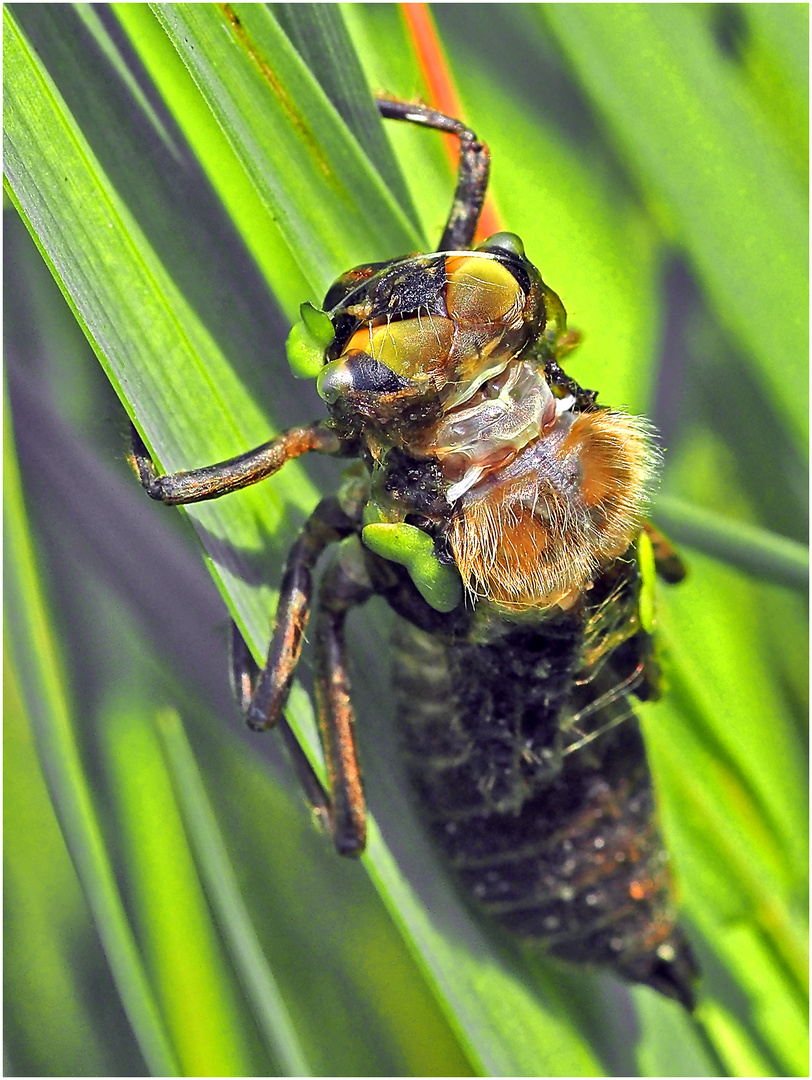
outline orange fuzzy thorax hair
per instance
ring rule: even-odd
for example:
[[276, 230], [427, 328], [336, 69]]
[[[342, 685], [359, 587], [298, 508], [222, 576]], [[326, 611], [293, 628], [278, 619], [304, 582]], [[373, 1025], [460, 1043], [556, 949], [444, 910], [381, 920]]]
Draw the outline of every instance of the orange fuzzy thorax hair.
[[657, 455], [647, 423], [640, 418], [606, 409], [572, 415], [567, 423], [525, 447], [513, 462], [463, 496], [450, 533], [450, 542], [464, 582], [471, 593], [513, 611], [569, 603], [576, 594], [588, 586], [599, 567], [624, 553], [639, 531], [646, 490], [656, 466]]

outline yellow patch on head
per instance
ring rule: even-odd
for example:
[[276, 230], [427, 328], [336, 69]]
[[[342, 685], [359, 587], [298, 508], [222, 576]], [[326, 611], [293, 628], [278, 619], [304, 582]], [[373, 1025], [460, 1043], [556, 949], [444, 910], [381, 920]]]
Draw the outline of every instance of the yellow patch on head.
[[446, 299], [449, 315], [456, 320], [468, 323], [511, 323], [520, 316], [524, 306], [525, 296], [513, 274], [497, 260], [473, 255], [450, 257], [446, 258]]
[[374, 327], [361, 327], [349, 340], [344, 350], [344, 355], [356, 351], [365, 352], [403, 378], [418, 380], [443, 374], [455, 334], [451, 320], [435, 315], [425, 314], [419, 317], [387, 322]]

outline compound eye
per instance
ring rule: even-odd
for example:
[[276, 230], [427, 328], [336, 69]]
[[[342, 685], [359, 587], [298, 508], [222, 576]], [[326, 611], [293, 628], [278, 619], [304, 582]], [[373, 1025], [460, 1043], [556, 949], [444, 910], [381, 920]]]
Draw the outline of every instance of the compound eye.
[[517, 234], [509, 232], [499, 232], [489, 237], [478, 246], [475, 250], [486, 252], [502, 252], [521, 260], [525, 259], [525, 250], [523, 242]]
[[515, 276], [495, 258], [462, 255], [446, 258], [446, 272], [447, 276], [446, 295], [447, 310], [454, 319], [466, 323], [480, 324], [510, 322], [513, 316], [520, 314], [524, 306], [525, 296]]
[[376, 362], [405, 380], [420, 381], [441, 374], [447, 362], [454, 335], [454, 327], [450, 319], [428, 313], [417, 317], [388, 322], [375, 327], [363, 327], [355, 333], [347, 344], [346, 353], [358, 351], [367, 353]]

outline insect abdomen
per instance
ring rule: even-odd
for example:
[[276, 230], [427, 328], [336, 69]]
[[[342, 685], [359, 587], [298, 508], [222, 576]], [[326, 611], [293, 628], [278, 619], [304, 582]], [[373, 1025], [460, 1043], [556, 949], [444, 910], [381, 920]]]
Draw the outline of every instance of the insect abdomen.
[[[639, 727], [625, 699], [608, 703], [597, 724], [611, 723], [613, 707], [624, 709], [624, 720], [569, 755], [563, 743], [574, 739], [561, 728], [578, 664], [583, 627], [575, 616], [564, 616], [530, 626], [512, 626], [495, 644], [450, 644], [404, 623], [398, 633], [395, 683], [406, 758], [423, 816], [465, 893], [486, 913], [522, 939], [543, 943], [551, 954], [570, 961], [609, 966], [627, 979], [648, 984], [692, 1007], [695, 964], [674, 918], [667, 858], [656, 821], [651, 781]], [[599, 683], [616, 678], [610, 663], [596, 678]]]

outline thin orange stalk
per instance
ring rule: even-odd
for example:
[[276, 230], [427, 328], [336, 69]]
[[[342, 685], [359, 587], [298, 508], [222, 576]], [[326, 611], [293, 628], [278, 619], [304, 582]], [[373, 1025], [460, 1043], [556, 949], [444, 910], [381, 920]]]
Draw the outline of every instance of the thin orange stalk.
[[[429, 105], [453, 117], [461, 117], [462, 109], [428, 4], [424, 3], [401, 3], [400, 6], [429, 95]], [[488, 194], [477, 231], [477, 239], [481, 239], [503, 229], [499, 216], [494, 206], [492, 197]], [[446, 151], [453, 168], [456, 169], [458, 154], [458, 142], [453, 136], [445, 136]]]

